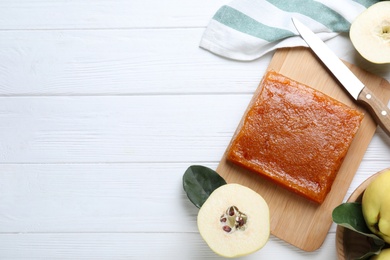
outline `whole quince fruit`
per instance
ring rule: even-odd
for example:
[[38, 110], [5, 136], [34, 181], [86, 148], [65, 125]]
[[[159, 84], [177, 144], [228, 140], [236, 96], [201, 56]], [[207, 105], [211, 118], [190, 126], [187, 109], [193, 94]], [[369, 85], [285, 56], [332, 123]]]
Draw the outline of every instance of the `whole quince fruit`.
[[362, 202], [362, 210], [365, 221], [369, 229], [375, 234], [379, 236], [385, 240], [385, 242], [390, 243], [390, 169], [386, 169], [375, 178], [368, 186], [365, 191], [363, 195]]

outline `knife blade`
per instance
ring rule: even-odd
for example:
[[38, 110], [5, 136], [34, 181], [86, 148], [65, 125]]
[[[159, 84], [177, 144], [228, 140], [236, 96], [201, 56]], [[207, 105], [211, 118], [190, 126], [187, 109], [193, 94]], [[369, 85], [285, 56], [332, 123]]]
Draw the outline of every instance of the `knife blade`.
[[293, 23], [298, 32], [311, 49], [344, 87], [355, 100], [364, 104], [369, 110], [377, 123], [379, 124], [386, 134], [390, 136], [390, 109], [380, 101], [370, 89], [361, 82], [353, 73], [327, 46], [318, 36], [296, 18], [292, 18]]

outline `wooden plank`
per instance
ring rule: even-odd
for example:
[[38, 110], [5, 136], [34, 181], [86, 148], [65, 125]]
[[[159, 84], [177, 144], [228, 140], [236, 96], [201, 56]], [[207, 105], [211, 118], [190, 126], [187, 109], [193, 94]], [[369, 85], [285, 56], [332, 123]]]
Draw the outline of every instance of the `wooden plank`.
[[[211, 251], [198, 233], [94, 233], [70, 233], [66, 234], [0, 234], [0, 259], [7, 259], [121, 259], [220, 259], [222, 258]], [[334, 248], [334, 241], [335, 235], [331, 234], [325, 244], [321, 251], [312, 253], [303, 252], [286, 244], [274, 237], [271, 237], [269, 243], [262, 249], [249, 256], [244, 259], [270, 259], [277, 258], [281, 255], [288, 255], [288, 260], [336, 259], [336, 252]]]
[[[0, 164], [0, 233], [20, 233], [93, 232], [108, 233], [113, 232], [197, 232], [196, 217], [198, 210], [187, 198], [181, 184], [183, 173], [191, 163], [128, 163], [66, 164]], [[387, 167], [390, 163], [390, 158], [386, 160], [379, 161], [374, 165], [369, 161], [360, 164], [359, 173], [354, 179], [346, 195], [347, 199], [356, 187], [374, 173]], [[196, 162], [216, 170], [218, 162]], [[164, 214], [155, 214], [155, 212], [164, 212]], [[335, 225], [331, 231], [335, 233]]]
[[[114, 232], [152, 233], [177, 232], [197, 232], [196, 217], [198, 210], [188, 199], [181, 185], [182, 176], [189, 165], [183, 163], [127, 164], [106, 164], [34, 164], [30, 165], [18, 164], [14, 165], [10, 164], [0, 165], [0, 233], [26, 233], [91, 232], [109, 233]], [[217, 163], [212, 164], [206, 163], [209, 167], [216, 167]]]
[[[312, 251], [318, 249], [326, 237], [332, 222], [331, 214], [333, 209], [342, 202], [376, 129], [375, 125], [369, 114], [365, 111], [365, 117], [334, 182], [332, 189], [323, 204], [318, 205], [288, 191], [242, 168], [227, 162], [225, 154], [216, 170], [229, 182], [241, 183], [259, 192], [269, 204], [271, 213], [271, 233], [276, 236], [306, 251]], [[348, 105], [361, 109], [353, 101], [326, 69], [307, 48], [291, 48], [277, 51], [268, 68], [275, 70], [291, 78], [313, 87]], [[380, 97], [387, 103], [390, 97], [389, 88], [390, 84], [381, 78], [368, 73], [354, 66], [350, 65], [354, 73]]]
[[74, 1], [60, 0], [56, 1], [40, 0], [20, 0], [16, 1], [8, 0], [2, 0], [0, 4], [0, 29], [12, 29], [16, 30], [25, 29], [74, 29], [97, 28], [132, 28], [201, 27], [205, 27], [218, 8], [227, 2], [223, 0], [205, 1], [200, 4], [196, 1], [186, 0], [178, 0], [160, 1], [148, 0], [138, 1], [116, 0], [114, 4], [111, 0], [82, 0]]
[[0, 95], [5, 96], [16, 95], [21, 96], [34, 95], [139, 95], [223, 93], [253, 93], [261, 77], [258, 71], [266, 68], [272, 56], [268, 55], [256, 61], [245, 63], [224, 59], [197, 47], [204, 29], [189, 28], [189, 29], [129, 30], [87, 30], [75, 31], [71, 30], [51, 31], [0, 31]]
[[241, 116], [252, 95], [157, 95], [155, 96], [59, 97], [6, 97], [0, 98], [0, 135], [3, 139], [0, 143], [0, 163], [39, 163], [80, 162], [84, 163], [113, 162], [174, 162], [219, 161], [227, 143], [234, 131], [236, 122]]

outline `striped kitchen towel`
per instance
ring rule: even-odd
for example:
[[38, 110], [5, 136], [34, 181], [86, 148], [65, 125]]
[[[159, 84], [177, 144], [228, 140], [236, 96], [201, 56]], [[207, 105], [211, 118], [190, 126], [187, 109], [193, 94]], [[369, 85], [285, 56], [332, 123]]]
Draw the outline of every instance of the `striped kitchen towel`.
[[325, 41], [334, 37], [339, 33], [344, 32], [348, 32], [351, 24], [355, 17], [371, 5], [379, 1], [372, 0], [256, 0], [235, 0], [221, 7], [212, 18], [203, 35], [199, 46], [218, 55], [237, 60], [253, 60], [258, 58], [270, 51], [283, 47], [306, 46], [306, 44], [299, 36], [290, 18], [295, 17], [312, 29], [317, 35]]

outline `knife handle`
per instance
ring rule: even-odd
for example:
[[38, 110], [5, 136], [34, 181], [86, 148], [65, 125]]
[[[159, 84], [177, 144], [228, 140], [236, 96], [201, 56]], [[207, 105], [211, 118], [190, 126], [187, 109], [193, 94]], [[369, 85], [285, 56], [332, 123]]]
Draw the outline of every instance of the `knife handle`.
[[364, 87], [358, 97], [357, 100], [363, 102], [371, 110], [372, 114], [374, 117], [375, 121], [379, 124], [386, 134], [390, 136], [390, 111], [388, 107], [384, 104], [366, 87]]

